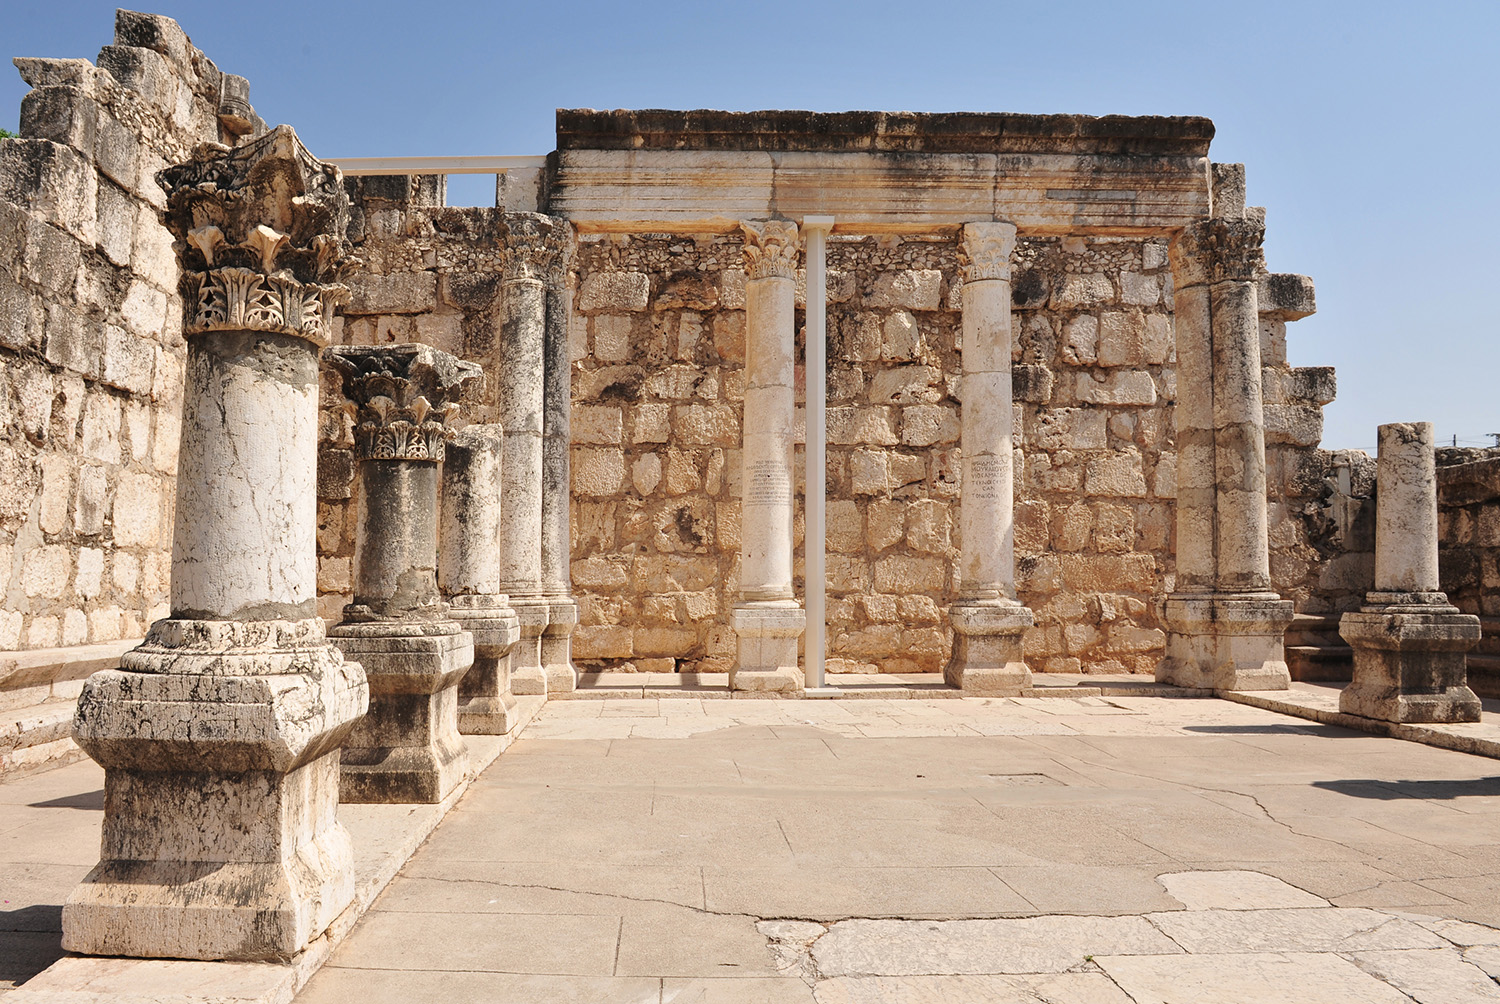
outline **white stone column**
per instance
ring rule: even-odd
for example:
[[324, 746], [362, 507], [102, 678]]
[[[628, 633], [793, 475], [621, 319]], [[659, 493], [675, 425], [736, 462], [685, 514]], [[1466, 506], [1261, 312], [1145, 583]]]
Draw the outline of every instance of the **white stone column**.
[[1458, 612], [1440, 589], [1438, 569], [1438, 507], [1433, 425], [1429, 423], [1392, 423], [1378, 428], [1375, 587], [1360, 610], [1342, 615], [1339, 633], [1355, 649], [1353, 682], [1341, 692], [1340, 711], [1392, 722], [1478, 722], [1481, 716], [1481, 703], [1466, 684], [1466, 653], [1481, 640], [1479, 618]]
[[343, 376], [343, 393], [354, 405], [359, 492], [353, 595], [331, 637], [346, 655], [360, 660], [370, 680], [370, 710], [346, 739], [341, 760], [341, 801], [370, 803], [433, 803], [442, 801], [462, 779], [468, 764], [467, 750], [458, 731], [458, 684], [474, 660], [474, 638], [450, 617], [437, 587], [438, 470], [452, 431], [446, 424], [466, 386], [482, 383], [482, 367], [423, 344], [332, 347], [324, 356]]
[[543, 579], [545, 431], [547, 308], [546, 277], [555, 270], [562, 248], [562, 233], [555, 220], [535, 213], [506, 213], [502, 245], [501, 352], [494, 368], [499, 382], [499, 415], [504, 434], [502, 505], [506, 516], [501, 542], [501, 590], [508, 595], [520, 622], [521, 638], [514, 651], [511, 686], [516, 695], [547, 694], [548, 676], [543, 664], [542, 639], [550, 621], [551, 605]]
[[805, 628], [805, 615], [793, 594], [793, 451], [795, 408], [795, 275], [798, 256], [798, 232], [794, 222], [772, 221], [742, 224], [746, 270], [746, 380], [742, 442], [742, 489], [740, 600], [731, 612], [731, 625], [738, 635], [737, 660], [730, 672], [731, 689], [751, 691], [797, 691], [803, 688], [803, 674], [797, 659], [797, 639]]
[[572, 231], [566, 221], [554, 221], [554, 246], [558, 249], [546, 274], [546, 312], [544, 346], [543, 456], [541, 585], [548, 602], [548, 622], [541, 638], [541, 656], [549, 694], [576, 690], [577, 673], [571, 661], [571, 637], [578, 621], [578, 605], [571, 595], [570, 555], [571, 545], [570, 501], [571, 497], [571, 366], [568, 323], [572, 312], [572, 292], [568, 280]]
[[438, 572], [438, 588], [449, 605], [449, 615], [474, 637], [475, 663], [459, 683], [458, 728], [461, 734], [507, 735], [517, 723], [510, 681], [512, 651], [520, 636], [519, 622], [505, 594], [500, 591], [501, 483], [502, 428], [497, 425], [472, 425], [462, 429], [446, 447], [441, 484], [441, 519]]
[[306, 948], [351, 904], [355, 893], [352, 846], [337, 817], [339, 747], [369, 702], [364, 672], [328, 643], [316, 611], [316, 470], [319, 347], [326, 344], [335, 307], [349, 295], [335, 280], [344, 261], [348, 205], [338, 171], [311, 158], [290, 128], [283, 126], [237, 149], [202, 148], [194, 161], [159, 173], [180, 265], [187, 342], [169, 618], [153, 624], [144, 643], [123, 657], [120, 669], [94, 673], [83, 687], [74, 723], [75, 739], [105, 770], [105, 810], [100, 862], [68, 898], [62, 917], [64, 949], [88, 954], [211, 959], [284, 959]]
[[836, 220], [831, 216], [805, 216], [801, 225], [806, 247], [805, 377], [805, 491], [804, 600], [807, 628], [804, 650], [805, 680], [808, 691], [838, 693], [825, 687], [826, 631], [826, 443], [827, 269], [826, 238]]
[[975, 223], [963, 227], [961, 446], [962, 468], [960, 519], [962, 540], [959, 598], [950, 606], [949, 615], [955, 634], [954, 654], [944, 673], [948, 683], [976, 695], [1014, 696], [1031, 687], [1031, 674], [1023, 658], [1023, 632], [1035, 623], [1031, 611], [1016, 600], [1014, 564], [1013, 423], [1012, 398], [1011, 258], [1017, 229], [1010, 223]]
[[1270, 589], [1264, 430], [1256, 282], [1262, 266], [1263, 223], [1250, 218], [1214, 219], [1187, 226], [1172, 242], [1169, 254], [1173, 271], [1177, 361], [1176, 443], [1178, 451], [1176, 589], [1166, 602], [1167, 650], [1156, 679], [1179, 686], [1223, 690], [1287, 689], [1290, 679], [1285, 661], [1283, 635], [1293, 616], [1292, 605]]

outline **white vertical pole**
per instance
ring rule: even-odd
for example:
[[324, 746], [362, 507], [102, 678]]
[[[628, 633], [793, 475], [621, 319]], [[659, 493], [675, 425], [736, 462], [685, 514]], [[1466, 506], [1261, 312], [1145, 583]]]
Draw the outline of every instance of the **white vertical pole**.
[[825, 688], [826, 608], [826, 274], [826, 238], [834, 223], [833, 216], [806, 216], [801, 223], [806, 243], [805, 382], [806, 389], [805, 452], [805, 597], [806, 623], [805, 644], [806, 690], [816, 691]]

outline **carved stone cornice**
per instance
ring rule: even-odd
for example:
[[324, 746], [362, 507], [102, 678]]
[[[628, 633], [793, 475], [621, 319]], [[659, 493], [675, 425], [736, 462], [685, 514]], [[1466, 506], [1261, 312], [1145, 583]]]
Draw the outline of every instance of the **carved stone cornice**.
[[1011, 257], [1016, 241], [1016, 227], [1009, 223], [971, 223], [964, 226], [957, 256], [962, 268], [962, 280], [966, 283], [984, 280], [1011, 280]]
[[1172, 269], [1174, 286], [1179, 289], [1192, 285], [1225, 281], [1256, 282], [1265, 271], [1263, 249], [1264, 223], [1254, 219], [1227, 219], [1211, 218], [1184, 227], [1172, 241], [1169, 248], [1169, 258]]
[[798, 228], [795, 223], [787, 221], [767, 221], [759, 223], [741, 221], [740, 226], [745, 236], [743, 248], [747, 277], [753, 279], [776, 277], [795, 279], [800, 250]]
[[504, 225], [500, 239], [502, 275], [503, 281], [538, 281], [550, 286], [560, 286], [566, 265], [568, 248], [571, 243], [571, 227], [564, 221], [538, 213], [504, 213]]
[[325, 352], [323, 358], [342, 373], [344, 392], [356, 422], [355, 434], [357, 454], [360, 460], [396, 460], [442, 462], [446, 444], [455, 434], [446, 422], [458, 410], [458, 400], [469, 388], [483, 385], [482, 367], [423, 344], [379, 346], [337, 346]]
[[349, 203], [338, 169], [311, 156], [289, 126], [281, 126], [248, 143], [232, 148], [217, 144], [201, 144], [189, 162], [162, 169], [156, 179], [168, 196], [162, 219], [176, 240], [174, 246], [182, 272], [180, 288], [185, 308], [185, 335], [216, 330], [260, 330], [294, 335], [327, 345], [334, 310], [350, 296], [340, 279], [358, 261], [349, 257], [345, 236], [349, 220]]

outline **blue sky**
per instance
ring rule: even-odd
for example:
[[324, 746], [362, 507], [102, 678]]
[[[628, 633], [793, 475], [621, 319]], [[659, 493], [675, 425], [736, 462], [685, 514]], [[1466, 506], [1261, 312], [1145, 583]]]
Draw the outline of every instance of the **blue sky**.
[[[319, 156], [538, 154], [552, 149], [555, 107], [795, 108], [1207, 115], [1217, 123], [1213, 159], [1247, 163], [1251, 204], [1268, 206], [1267, 254], [1271, 269], [1313, 275], [1321, 311], [1289, 328], [1292, 363], [1337, 367], [1340, 399], [1327, 409], [1324, 446], [1373, 448], [1377, 423], [1434, 420], [1441, 441], [1480, 444], [1500, 428], [1495, 295], [1500, 289], [1500, 82], [1500, 2], [1273, 2], [887, 2], [505, 3], [192, 3], [163, 0], [149, 9], [173, 16], [222, 69], [249, 77], [253, 103], [268, 122], [290, 122]], [[93, 57], [111, 38], [114, 5], [85, 0], [4, 0], [0, 13], [3, 55]], [[26, 87], [13, 73], [1, 73], [0, 126], [14, 129]], [[449, 200], [480, 204], [486, 197], [473, 178]]]

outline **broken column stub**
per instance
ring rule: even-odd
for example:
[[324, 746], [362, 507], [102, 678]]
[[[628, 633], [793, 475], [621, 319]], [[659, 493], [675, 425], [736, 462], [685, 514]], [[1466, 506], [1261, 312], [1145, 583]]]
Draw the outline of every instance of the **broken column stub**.
[[474, 666], [463, 676], [459, 686], [458, 725], [461, 734], [505, 735], [516, 726], [515, 699], [510, 690], [511, 656], [520, 635], [519, 621], [505, 594], [500, 591], [499, 539], [502, 531], [501, 480], [502, 431], [499, 425], [472, 425], [461, 430], [447, 446], [443, 465], [438, 586], [449, 607], [449, 615], [474, 637]]
[[1431, 423], [1393, 423], [1378, 427], [1375, 590], [1367, 594], [1362, 609], [1342, 614], [1339, 633], [1354, 649], [1354, 676], [1340, 696], [1340, 711], [1394, 723], [1479, 722], [1482, 705], [1466, 683], [1466, 654], [1482, 637], [1479, 618], [1458, 612], [1440, 589], [1438, 570], [1438, 507], [1433, 427]]
[[948, 611], [955, 634], [953, 657], [944, 670], [946, 682], [974, 695], [1014, 696], [1031, 687], [1031, 674], [1023, 659], [1023, 633], [1035, 623], [1031, 611], [1017, 601], [1014, 569], [1011, 284], [1010, 256], [1015, 244], [1016, 227], [1008, 223], [966, 224], [962, 236], [962, 378], [961, 439], [962, 464], [960, 594]]
[[342, 754], [342, 800], [346, 802], [440, 802], [464, 777], [468, 757], [457, 727], [458, 683], [474, 660], [473, 638], [449, 614], [437, 588], [438, 471], [451, 430], [446, 424], [465, 385], [482, 381], [481, 367], [422, 344], [340, 347], [330, 349], [324, 356], [343, 376], [344, 395], [352, 402], [360, 477], [353, 597], [330, 636], [346, 655], [364, 664], [371, 692], [369, 713], [350, 734]]
[[1177, 495], [1177, 582], [1166, 603], [1167, 652], [1155, 675], [1159, 681], [1186, 687], [1236, 691], [1286, 689], [1291, 681], [1284, 657], [1284, 634], [1293, 617], [1293, 605], [1271, 590], [1259, 322], [1255, 283], [1263, 268], [1261, 248], [1265, 227], [1256, 219], [1207, 219], [1184, 228], [1170, 244], [1178, 368], [1175, 419], [1178, 454]]
[[795, 600], [793, 590], [793, 454], [795, 407], [795, 278], [799, 252], [797, 226], [792, 222], [772, 221], [757, 224], [742, 223], [746, 269], [746, 377], [742, 450], [742, 513], [740, 599], [731, 612], [731, 626], [737, 635], [737, 658], [729, 673], [731, 690], [764, 692], [801, 691], [805, 683], [798, 659], [798, 639], [805, 628], [805, 613]]
[[[566, 223], [536, 213], [505, 213], [501, 245], [500, 351], [496, 366], [500, 422], [504, 431], [502, 495], [507, 524], [500, 540], [501, 591], [507, 593], [520, 622], [521, 638], [514, 651], [511, 686], [516, 695], [541, 695], [553, 691], [573, 689], [574, 677], [569, 656], [572, 624], [576, 622], [576, 607], [557, 587], [567, 572], [553, 574], [551, 588], [544, 573], [544, 548], [558, 549], [557, 519], [567, 520], [567, 501], [557, 499], [558, 479], [567, 469], [567, 458], [544, 442], [548, 429], [547, 391], [560, 381], [548, 378], [548, 284], [557, 285], [568, 235]], [[555, 441], [558, 423], [554, 407], [551, 432]], [[551, 502], [544, 501], [550, 488]]]
[[187, 346], [170, 594], [172, 615], [152, 625], [145, 643], [123, 657], [120, 669], [95, 673], [84, 686], [74, 722], [75, 739], [106, 771], [101, 861], [67, 899], [62, 918], [64, 948], [88, 954], [209, 959], [286, 959], [301, 951], [351, 905], [355, 891], [351, 843], [337, 819], [339, 747], [369, 703], [364, 673], [329, 643], [316, 612], [316, 474], [319, 348], [327, 342], [334, 309], [349, 293], [337, 280], [344, 265], [348, 204], [337, 169], [313, 159], [285, 125], [237, 149], [205, 144], [191, 162], [163, 170], [157, 179], [168, 198], [164, 219], [176, 239]]

